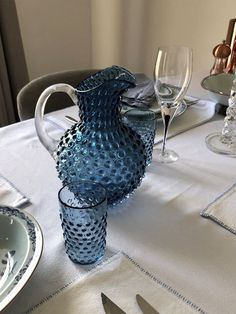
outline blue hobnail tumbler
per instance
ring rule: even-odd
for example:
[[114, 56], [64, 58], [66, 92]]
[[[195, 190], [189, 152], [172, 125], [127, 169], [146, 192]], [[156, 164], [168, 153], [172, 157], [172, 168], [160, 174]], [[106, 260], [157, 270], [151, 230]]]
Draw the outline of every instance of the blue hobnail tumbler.
[[152, 160], [153, 148], [155, 136], [156, 135], [157, 119], [156, 113], [154, 111], [147, 109], [142, 109], [137, 108], [129, 110], [123, 114], [123, 122], [128, 126], [134, 130], [137, 134], [139, 134], [145, 146], [146, 154], [147, 155], [146, 164], [147, 166], [151, 164]]
[[107, 202], [106, 189], [101, 184], [90, 181], [82, 181], [76, 182], [72, 185], [61, 188], [58, 194], [60, 215], [65, 243], [66, 253], [73, 262], [81, 264], [91, 264], [101, 259], [105, 253], [106, 241], [107, 211]]

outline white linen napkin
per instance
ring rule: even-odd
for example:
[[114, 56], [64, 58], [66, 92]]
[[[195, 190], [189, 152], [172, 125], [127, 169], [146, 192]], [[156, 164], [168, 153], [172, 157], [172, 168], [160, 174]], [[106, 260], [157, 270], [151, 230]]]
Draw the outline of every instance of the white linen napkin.
[[227, 190], [218, 197], [212, 202], [200, 213], [202, 217], [209, 218], [211, 219], [226, 229], [235, 234], [236, 234], [236, 183], [235, 183]]
[[121, 99], [123, 106], [127, 105], [129, 107], [125, 108], [128, 110], [132, 107], [147, 108], [151, 106], [152, 104], [156, 99], [154, 88], [154, 82], [144, 74], [142, 73], [137, 73], [139, 74], [135, 74], [136, 80], [136, 86], [127, 90], [126, 92], [121, 95]]
[[0, 177], [0, 207], [1, 205], [8, 206], [17, 207], [19, 208], [28, 205], [30, 202], [28, 198], [24, 195], [10, 182], [4, 177], [1, 174]]
[[32, 310], [34, 314], [47, 313], [54, 314], [88, 314], [93, 313], [100, 314], [104, 314], [104, 311], [101, 298], [101, 291], [105, 294], [123, 310], [129, 314], [133, 314], [142, 313], [136, 301], [135, 294], [140, 294], [155, 308], [161, 313], [169, 314], [178, 313], [184, 314], [197, 313], [204, 313], [203, 310], [166, 284], [155, 278], [129, 258], [121, 253], [118, 253], [110, 259], [91, 271], [83, 277], [77, 279], [63, 289], [58, 291], [52, 296], [46, 300], [44, 300]]

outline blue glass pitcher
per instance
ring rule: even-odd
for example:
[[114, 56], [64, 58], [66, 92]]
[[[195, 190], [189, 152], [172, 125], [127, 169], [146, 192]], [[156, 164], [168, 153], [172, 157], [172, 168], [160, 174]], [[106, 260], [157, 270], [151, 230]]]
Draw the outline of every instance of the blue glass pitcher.
[[[82, 82], [75, 88], [67, 84], [56, 84], [49, 87], [42, 93], [36, 105], [35, 118], [36, 129], [39, 139], [55, 160], [59, 177], [63, 183], [69, 185], [81, 179], [96, 181], [106, 187], [107, 191], [107, 199], [109, 205], [119, 203], [139, 186], [144, 175], [146, 164], [146, 156], [145, 147], [139, 135], [129, 127], [122, 123], [120, 99], [121, 94], [128, 88], [135, 86], [135, 77], [126, 69], [116, 66], [112, 66], [96, 73]], [[53, 92], [63, 92], [67, 93], [79, 108], [79, 122], [68, 129], [59, 141], [51, 138], [46, 131], [43, 124], [43, 120], [44, 108], [48, 98]]]

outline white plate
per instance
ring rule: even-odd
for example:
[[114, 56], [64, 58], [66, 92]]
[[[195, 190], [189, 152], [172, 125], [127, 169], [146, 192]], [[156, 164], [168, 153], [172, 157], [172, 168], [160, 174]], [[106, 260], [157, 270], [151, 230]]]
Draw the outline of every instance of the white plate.
[[34, 218], [26, 212], [10, 207], [0, 206], [0, 312], [9, 304], [20, 291], [29, 279], [36, 267], [41, 256], [43, 245], [43, 239], [41, 230], [38, 224]]

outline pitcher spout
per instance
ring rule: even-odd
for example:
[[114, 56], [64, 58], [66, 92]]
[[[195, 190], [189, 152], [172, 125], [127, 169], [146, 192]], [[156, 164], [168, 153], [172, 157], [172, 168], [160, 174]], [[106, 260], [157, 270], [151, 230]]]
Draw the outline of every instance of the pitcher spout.
[[94, 75], [81, 82], [77, 87], [76, 89], [78, 94], [82, 95], [85, 93], [91, 92], [95, 90], [100, 88], [102, 84], [103, 85], [109, 82], [111, 82], [115, 83], [114, 87], [122, 92], [126, 89], [131, 88], [135, 86], [136, 79], [135, 76], [126, 69], [118, 66], [113, 65], [112, 67], [109, 67], [103, 70], [98, 72]]

